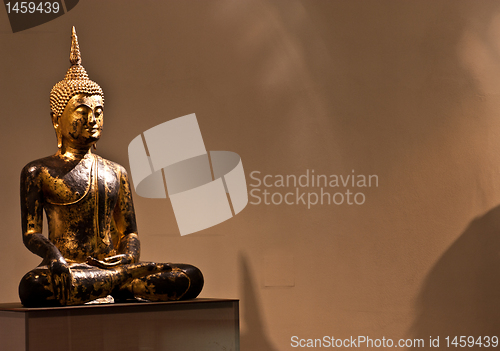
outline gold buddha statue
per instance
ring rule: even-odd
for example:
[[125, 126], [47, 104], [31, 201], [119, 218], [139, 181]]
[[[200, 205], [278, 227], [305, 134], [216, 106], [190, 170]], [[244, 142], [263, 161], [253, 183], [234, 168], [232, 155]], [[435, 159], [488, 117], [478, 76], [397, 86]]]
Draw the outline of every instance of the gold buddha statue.
[[[162, 301], [194, 298], [200, 293], [203, 286], [203, 277], [200, 270], [191, 265], [144, 262], [139, 262], [140, 248], [130, 185], [125, 168], [91, 152], [100, 138], [103, 125], [104, 96], [100, 86], [89, 79], [86, 71], [81, 64], [81, 57], [76, 33], [73, 26], [70, 59], [71, 66], [64, 79], [53, 87], [50, 96], [52, 122], [57, 136], [58, 151], [53, 155], [31, 162], [24, 167], [21, 174], [21, 203], [23, 242], [29, 250], [43, 259], [39, 266], [26, 274], [22, 279], [19, 288], [19, 293], [22, 304], [28, 307], [72, 305], [81, 304], [111, 296], [116, 301], [138, 298], [153, 301]], [[42, 234], [43, 211], [45, 211], [48, 224], [48, 238]]]

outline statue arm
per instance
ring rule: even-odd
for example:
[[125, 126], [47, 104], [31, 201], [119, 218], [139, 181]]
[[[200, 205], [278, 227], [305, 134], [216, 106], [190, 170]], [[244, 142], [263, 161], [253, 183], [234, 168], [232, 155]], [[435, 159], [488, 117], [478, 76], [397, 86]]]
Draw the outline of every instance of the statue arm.
[[123, 167], [119, 166], [120, 174], [120, 187], [118, 199], [114, 214], [115, 224], [120, 236], [117, 252], [119, 254], [124, 254], [128, 256], [129, 263], [138, 263], [140, 255], [140, 242], [137, 233], [137, 228], [134, 208], [130, 184], [126, 170]]
[[42, 235], [43, 217], [43, 195], [39, 173], [39, 167], [27, 165], [22, 171], [21, 176], [21, 206], [22, 226], [23, 242], [28, 249], [35, 254], [43, 258], [45, 263], [51, 259], [57, 259], [62, 256], [57, 248], [46, 237]]
[[43, 194], [40, 175], [40, 166], [28, 165], [21, 171], [21, 206], [22, 228], [23, 242], [28, 249], [35, 254], [43, 258], [43, 263], [47, 265], [52, 276], [53, 288], [55, 294], [58, 299], [64, 303], [69, 297], [69, 292], [72, 284], [71, 273], [69, 266], [66, 261], [57, 248], [49, 239], [42, 234], [43, 218]]

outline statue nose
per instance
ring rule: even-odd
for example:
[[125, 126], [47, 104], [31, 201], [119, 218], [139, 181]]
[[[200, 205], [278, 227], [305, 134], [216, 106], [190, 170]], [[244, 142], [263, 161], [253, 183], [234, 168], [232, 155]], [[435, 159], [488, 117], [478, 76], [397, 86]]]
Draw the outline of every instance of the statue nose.
[[96, 119], [96, 118], [93, 112], [90, 112], [88, 120], [89, 125], [90, 124], [95, 124], [97, 120]]

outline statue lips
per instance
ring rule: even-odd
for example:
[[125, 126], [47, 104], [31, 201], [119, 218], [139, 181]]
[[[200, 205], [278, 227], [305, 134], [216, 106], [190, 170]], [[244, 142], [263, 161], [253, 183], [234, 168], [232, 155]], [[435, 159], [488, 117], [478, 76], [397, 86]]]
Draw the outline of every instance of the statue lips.
[[92, 129], [88, 128], [88, 131], [92, 133], [93, 134], [99, 131], [99, 128], [90, 128]]
[[91, 137], [95, 139], [99, 139], [100, 137], [100, 128], [96, 127], [92, 128], [86, 128], [87, 132], [89, 133]]

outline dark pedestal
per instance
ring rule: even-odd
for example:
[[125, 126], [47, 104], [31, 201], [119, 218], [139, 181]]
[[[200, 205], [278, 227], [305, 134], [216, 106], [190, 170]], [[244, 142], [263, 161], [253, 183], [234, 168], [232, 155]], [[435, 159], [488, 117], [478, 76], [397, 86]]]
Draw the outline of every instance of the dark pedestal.
[[172, 350], [186, 351], [221, 350], [239, 350], [239, 313], [238, 300], [220, 299], [193, 299], [195, 300], [154, 303], [137, 303], [90, 305], [52, 308], [24, 308], [19, 304], [0, 304], [0, 350], [11, 351], [153, 351]]

